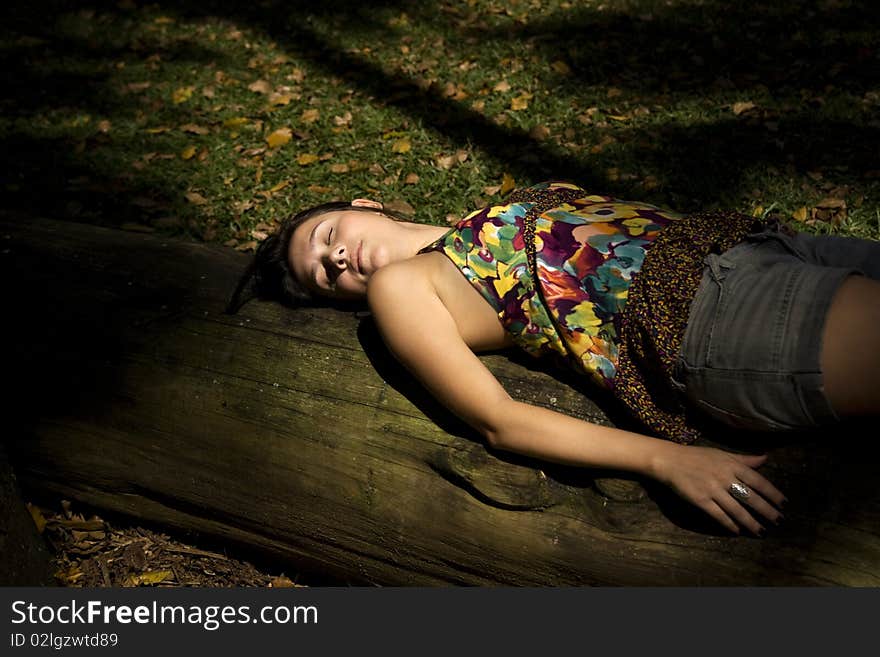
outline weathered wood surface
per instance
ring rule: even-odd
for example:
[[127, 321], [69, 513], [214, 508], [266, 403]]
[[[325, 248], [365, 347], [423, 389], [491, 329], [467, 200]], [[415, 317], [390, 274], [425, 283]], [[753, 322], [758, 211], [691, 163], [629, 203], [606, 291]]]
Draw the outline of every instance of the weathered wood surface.
[[[291, 572], [316, 573], [354, 584], [411, 585], [469, 584], [556, 585], [879, 585], [880, 576], [880, 497], [875, 486], [877, 447], [848, 427], [774, 450], [764, 471], [792, 500], [784, 524], [764, 539], [728, 537], [713, 521], [659, 485], [489, 452], [475, 434], [436, 404], [384, 349], [369, 319], [331, 309], [288, 310], [271, 303], [253, 302], [232, 318], [221, 313], [227, 295], [248, 257], [228, 249], [83, 225], [6, 216], [0, 219], [2, 273], [5, 286], [4, 369], [13, 389], [5, 394], [8, 450], [19, 479], [27, 487], [147, 521], [245, 545], [291, 565]], [[481, 357], [514, 397], [603, 423], [607, 416], [568, 383], [499, 354]]]

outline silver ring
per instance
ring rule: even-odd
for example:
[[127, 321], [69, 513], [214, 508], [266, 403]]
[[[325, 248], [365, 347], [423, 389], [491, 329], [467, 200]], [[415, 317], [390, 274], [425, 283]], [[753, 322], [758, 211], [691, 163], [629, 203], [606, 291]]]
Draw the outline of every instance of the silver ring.
[[745, 500], [749, 498], [751, 494], [750, 489], [746, 486], [738, 482], [734, 482], [729, 485], [729, 490], [733, 497], [739, 500]]

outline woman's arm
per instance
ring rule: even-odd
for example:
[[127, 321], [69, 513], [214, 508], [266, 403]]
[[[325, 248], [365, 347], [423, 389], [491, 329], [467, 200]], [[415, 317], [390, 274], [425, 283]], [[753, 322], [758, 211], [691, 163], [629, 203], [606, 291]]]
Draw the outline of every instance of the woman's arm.
[[[399, 263], [384, 267], [373, 275], [368, 286], [368, 301], [381, 334], [392, 353], [440, 402], [483, 435], [492, 446], [558, 463], [630, 471], [657, 479], [700, 507], [734, 532], [739, 532], [736, 522], [757, 532], [761, 526], [727, 490], [729, 484], [738, 479], [777, 504], [785, 498], [772, 484], [754, 470], [766, 458], [739, 455], [711, 448], [689, 447], [619, 429], [592, 424], [558, 412], [513, 400], [480, 360], [463, 341], [453, 318], [438, 296], [428, 276], [413, 275], [411, 264]], [[779, 515], [760, 495], [753, 494], [748, 502], [755, 510], [772, 520]]]

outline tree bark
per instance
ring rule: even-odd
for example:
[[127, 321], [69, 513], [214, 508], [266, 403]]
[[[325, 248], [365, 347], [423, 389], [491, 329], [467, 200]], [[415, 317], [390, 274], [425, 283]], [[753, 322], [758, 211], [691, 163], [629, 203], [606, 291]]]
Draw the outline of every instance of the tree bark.
[[[777, 444], [762, 471], [791, 498], [786, 520], [762, 539], [730, 536], [710, 518], [661, 486], [624, 475], [553, 465], [488, 450], [476, 434], [436, 403], [386, 351], [369, 317], [329, 308], [287, 309], [272, 303], [252, 301], [236, 317], [222, 314], [226, 298], [250, 258], [233, 250], [150, 235], [16, 216], [3, 216], [1, 264], [7, 295], [4, 343], [11, 391], [6, 392], [7, 448], [22, 485], [160, 525], [237, 543], [289, 564], [298, 571], [353, 584], [408, 585], [880, 585], [880, 495], [873, 483], [877, 460], [876, 441], [860, 440], [855, 424]], [[507, 353], [480, 356], [513, 397], [596, 422], [622, 421], [609, 400], [598, 398], [568, 372], [537, 368], [527, 356]]]

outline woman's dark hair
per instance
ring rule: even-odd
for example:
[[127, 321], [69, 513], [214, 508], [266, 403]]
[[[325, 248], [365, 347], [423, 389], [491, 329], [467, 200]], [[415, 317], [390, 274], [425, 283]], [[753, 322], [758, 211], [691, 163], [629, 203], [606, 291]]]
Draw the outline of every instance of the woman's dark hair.
[[240, 279], [228, 302], [225, 312], [229, 314], [236, 314], [243, 305], [254, 298], [277, 301], [289, 307], [296, 307], [306, 305], [318, 305], [329, 300], [317, 298], [296, 280], [288, 264], [288, 253], [290, 241], [297, 227], [312, 217], [329, 212], [341, 210], [353, 210], [380, 213], [399, 221], [406, 221], [406, 217], [394, 211], [363, 206], [353, 206], [348, 202], [337, 201], [326, 203], [306, 209], [283, 220], [278, 229], [259, 244], [252, 261]]

